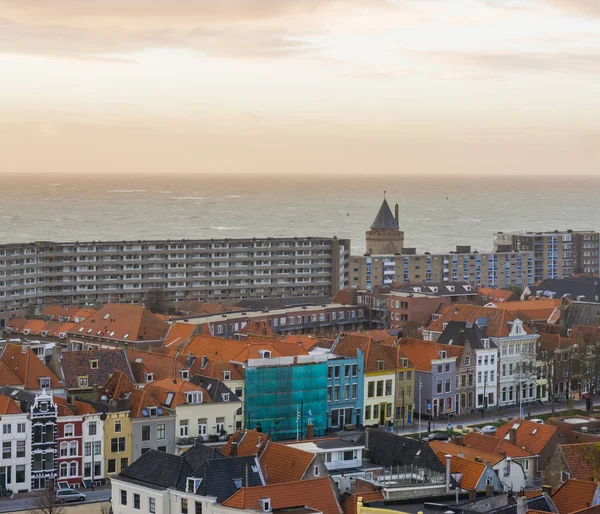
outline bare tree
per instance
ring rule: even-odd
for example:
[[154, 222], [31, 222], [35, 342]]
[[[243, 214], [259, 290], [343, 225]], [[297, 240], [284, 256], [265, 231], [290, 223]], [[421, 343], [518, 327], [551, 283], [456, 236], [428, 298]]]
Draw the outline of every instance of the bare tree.
[[39, 492], [35, 498], [35, 509], [30, 512], [33, 514], [64, 514], [64, 506], [59, 502], [59, 498], [57, 498], [53, 481], [49, 481], [50, 483], [46, 488]]
[[152, 313], [166, 314], [168, 310], [167, 292], [163, 289], [153, 289], [148, 292], [146, 306]]

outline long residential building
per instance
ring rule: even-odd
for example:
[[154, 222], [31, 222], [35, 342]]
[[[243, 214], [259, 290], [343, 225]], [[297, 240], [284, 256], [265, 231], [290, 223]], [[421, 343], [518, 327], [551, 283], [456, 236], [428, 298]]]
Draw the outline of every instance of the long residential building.
[[600, 271], [600, 233], [592, 231], [575, 231], [571, 230], [561, 231], [556, 230], [552, 232], [513, 232], [509, 233], [499, 232], [495, 234], [494, 245], [495, 249], [507, 251], [522, 251], [533, 252], [535, 261], [534, 278], [535, 282], [548, 278], [552, 279], [569, 277], [581, 273], [597, 275]]
[[346, 239], [313, 237], [235, 239], [86, 242], [37, 242], [0, 245], [0, 329], [9, 317], [33, 310], [37, 314], [48, 304], [142, 303], [149, 300], [149, 292], [164, 291], [166, 302], [176, 302], [188, 299], [226, 301], [231, 302], [248, 298], [322, 296], [332, 296], [347, 285], [347, 267], [350, 251], [350, 241]]

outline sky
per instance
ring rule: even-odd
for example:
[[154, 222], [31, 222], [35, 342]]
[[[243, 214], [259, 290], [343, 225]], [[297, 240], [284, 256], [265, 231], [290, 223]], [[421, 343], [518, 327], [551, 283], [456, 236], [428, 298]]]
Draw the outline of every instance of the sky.
[[600, 175], [600, 0], [12, 0], [0, 0], [0, 173], [213, 173], [399, 175], [490, 175], [579, 174]]

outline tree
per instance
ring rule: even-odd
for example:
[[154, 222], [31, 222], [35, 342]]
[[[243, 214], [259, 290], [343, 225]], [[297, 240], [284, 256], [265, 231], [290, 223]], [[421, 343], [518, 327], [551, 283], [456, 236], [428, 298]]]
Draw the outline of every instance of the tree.
[[407, 321], [402, 328], [402, 336], [405, 337], [415, 339], [422, 339], [422, 330], [420, 324], [415, 321]]
[[36, 508], [32, 511], [32, 514], [63, 514], [64, 510], [64, 506], [60, 503], [59, 503], [54, 486], [54, 482], [49, 480], [48, 486], [37, 494], [35, 501]]
[[165, 290], [161, 289], [153, 289], [148, 292], [148, 296], [146, 306], [151, 312], [155, 313], [166, 314], [168, 309], [167, 300], [167, 294]]

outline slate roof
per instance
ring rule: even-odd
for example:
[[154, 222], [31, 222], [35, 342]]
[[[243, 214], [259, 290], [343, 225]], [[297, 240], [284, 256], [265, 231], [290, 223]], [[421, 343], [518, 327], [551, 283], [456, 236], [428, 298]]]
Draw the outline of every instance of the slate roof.
[[508, 440], [508, 432], [514, 425], [516, 428], [516, 445], [523, 448], [534, 455], [539, 455], [557, 432], [557, 427], [546, 424], [539, 424], [526, 420], [513, 420], [498, 428], [494, 437]]
[[[445, 466], [441, 464], [436, 454], [429, 446], [426, 442], [411, 438], [395, 435], [395, 434], [374, 429], [369, 429], [369, 460], [374, 464], [382, 466], [401, 465], [413, 465], [433, 471], [445, 473]], [[363, 433], [357, 442], [365, 445], [365, 436]]]
[[385, 197], [381, 206], [370, 228], [372, 229], [398, 229], [399, 227], [398, 223], [393, 214]]
[[440, 344], [454, 345], [463, 347], [468, 340], [474, 349], [485, 349], [482, 339], [488, 339], [490, 348], [497, 348], [496, 344], [487, 338], [483, 331], [476, 323], [461, 321], [450, 321], [440, 336], [437, 341]]
[[260, 498], [270, 498], [273, 511], [288, 509], [308, 507], [326, 514], [341, 514], [342, 510], [338, 502], [329, 477], [311, 480], [258, 487], [252, 487], [241, 489], [223, 503], [224, 507], [261, 511]]
[[568, 467], [572, 477], [579, 480], [589, 480], [596, 481], [600, 479], [600, 443], [577, 443], [575, 444], [560, 445], [560, 450]]
[[567, 304], [561, 314], [561, 325], [566, 328], [571, 328], [576, 325], [592, 326], [596, 326], [600, 325], [600, 304], [598, 303], [572, 301]]
[[204, 376], [199, 374], [194, 376], [190, 379], [190, 383], [194, 384], [205, 389], [211, 397], [213, 402], [223, 402], [223, 394], [229, 394], [229, 402], [239, 402], [240, 400], [222, 381], [216, 378]]
[[253, 456], [230, 458], [220, 458], [207, 460], [189, 475], [179, 477], [182, 479], [178, 485], [179, 490], [185, 491], [187, 477], [202, 478], [197, 494], [215, 497], [220, 504], [240, 490], [238, 484], [251, 488], [264, 485], [262, 476], [257, 458]]
[[455, 281], [451, 282], [443, 282], [419, 283], [415, 284], [407, 283], [402, 283], [394, 284], [392, 291], [411, 293], [416, 293], [433, 296], [477, 296], [477, 292], [473, 286], [467, 282], [461, 281]]
[[578, 278], [554, 279], [547, 279], [543, 280], [535, 286], [529, 286], [529, 290], [534, 297], [538, 291], [542, 291], [542, 296], [549, 297], [552, 293], [554, 298], [560, 299], [565, 295], [569, 295], [575, 300], [582, 295], [587, 302], [600, 302], [600, 288], [599, 279], [595, 277], [576, 277]]
[[331, 303], [331, 296], [311, 296], [313, 297], [283, 298], [246, 299], [238, 302], [236, 304], [237, 309], [231, 309], [234, 310], [261, 310], [268, 309], [272, 310], [285, 308], [306, 306], [325, 305]]
[[[132, 382], [134, 379], [125, 351], [121, 349], [103, 349], [101, 350], [89, 350], [69, 351], [61, 352], [60, 361], [65, 382], [67, 388], [74, 389], [80, 388], [77, 379], [78, 376], [88, 376], [88, 385], [85, 389], [95, 386], [102, 387], [110, 378], [115, 371], [122, 371]], [[92, 368], [91, 361], [97, 361], [98, 368]]]
[[[527, 499], [526, 507], [528, 511], [549, 512], [551, 513], [558, 512], [552, 500], [548, 495], [543, 493], [539, 496]], [[488, 514], [517, 514], [517, 504], [515, 503], [488, 512]]]
[[584, 481], [573, 479], [569, 479], [551, 496], [560, 513], [572, 513], [589, 507], [593, 505], [593, 501], [598, 489], [598, 483], [590, 481]]

